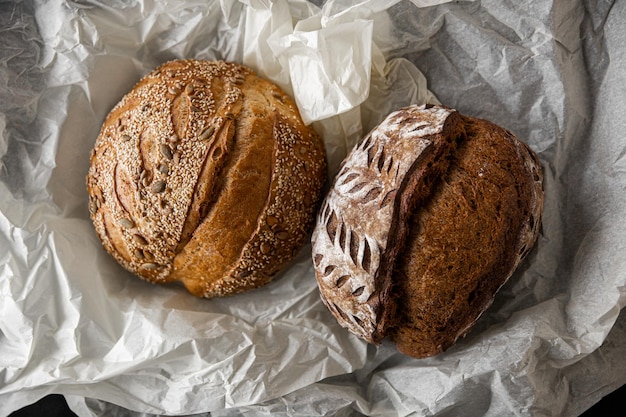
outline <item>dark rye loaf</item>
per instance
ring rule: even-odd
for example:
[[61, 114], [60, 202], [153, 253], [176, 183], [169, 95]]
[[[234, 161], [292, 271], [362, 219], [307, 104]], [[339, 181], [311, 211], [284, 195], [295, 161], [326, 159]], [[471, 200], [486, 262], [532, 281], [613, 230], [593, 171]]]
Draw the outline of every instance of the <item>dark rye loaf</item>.
[[497, 291], [508, 279], [535, 243], [539, 230], [543, 201], [542, 176], [540, 165], [533, 151], [507, 131], [487, 121], [463, 116], [453, 110], [439, 106], [412, 106], [393, 113], [358, 144], [346, 159], [321, 209], [313, 236], [313, 257], [322, 299], [341, 324], [369, 342], [378, 343], [386, 336], [395, 342], [399, 350], [411, 356], [421, 358], [441, 353], [470, 330], [478, 318], [490, 305]]
[[274, 84], [257, 76], [252, 70], [238, 64], [219, 61], [175, 60], [164, 64], [142, 78], [112, 110], [105, 120], [93, 151], [87, 181], [91, 216], [97, 233], [107, 251], [123, 266], [143, 279], [155, 283], [181, 282], [194, 295], [208, 298], [239, 293], [268, 283], [305, 243], [311, 231], [326, 175], [325, 153], [322, 141], [312, 128], [304, 125], [293, 101]]

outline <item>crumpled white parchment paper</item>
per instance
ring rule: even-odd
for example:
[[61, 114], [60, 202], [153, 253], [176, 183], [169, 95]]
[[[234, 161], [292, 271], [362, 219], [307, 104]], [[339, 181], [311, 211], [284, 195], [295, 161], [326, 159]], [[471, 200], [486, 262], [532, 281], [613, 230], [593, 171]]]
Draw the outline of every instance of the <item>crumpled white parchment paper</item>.
[[[618, 314], [626, 302], [626, 143], [620, 134], [624, 129], [626, 5], [618, 2], [538, 1], [515, 4], [492, 1], [329, 1], [323, 5], [297, 0], [83, 1], [21, 1], [0, 5], [0, 416], [52, 393], [62, 393], [80, 417], [139, 414], [290, 415], [577, 415], [626, 380], [626, 320]], [[469, 115], [487, 118], [513, 131], [537, 151], [544, 167], [546, 197], [543, 228], [537, 245], [471, 334], [444, 354], [423, 361], [404, 357], [390, 345], [368, 346], [339, 327], [319, 300], [307, 245], [281, 277], [267, 287], [228, 299], [202, 300], [191, 297], [182, 288], [154, 287], [128, 274], [103, 251], [88, 218], [84, 180], [90, 151], [105, 115], [139, 77], [166, 60], [187, 57], [234, 60], [248, 65], [292, 93], [303, 115], [325, 138], [332, 176], [347, 150], [389, 112], [405, 104], [438, 101]]]

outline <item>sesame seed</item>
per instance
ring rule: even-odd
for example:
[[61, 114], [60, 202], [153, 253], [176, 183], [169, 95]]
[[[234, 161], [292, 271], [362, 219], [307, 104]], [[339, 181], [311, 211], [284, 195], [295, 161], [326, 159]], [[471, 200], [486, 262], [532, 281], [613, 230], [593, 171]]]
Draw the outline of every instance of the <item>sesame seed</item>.
[[[258, 82], [251, 71], [232, 63], [183, 60], [164, 64], [140, 81], [135, 88], [115, 106], [114, 124], [104, 130], [94, 149], [94, 169], [90, 171], [97, 181], [91, 189], [103, 189], [103, 198], [90, 197], [89, 206], [96, 230], [107, 250], [115, 252], [106, 227], [118, 227], [128, 229], [121, 234], [127, 245], [126, 260], [116, 256], [128, 268], [154, 282], [165, 281], [171, 270], [184, 226], [193, 204], [207, 217], [212, 206], [197, 201], [194, 189], [206, 165], [222, 164], [238, 153], [237, 124], [229, 122], [244, 111], [250, 112], [243, 91], [252, 83]], [[251, 238], [232, 272], [206, 290], [207, 295], [226, 294], [253, 283], [266, 281], [297, 249], [292, 246], [295, 241], [304, 242], [303, 223], [309, 222], [313, 209], [302, 209], [304, 191], [322, 188], [318, 180], [312, 180], [302, 163], [294, 163], [293, 157], [302, 152], [297, 144], [301, 142], [306, 152], [302, 157], [312, 170], [318, 170], [322, 163], [312, 162], [320, 156], [310, 144], [319, 140], [306, 129], [294, 126], [301, 120], [286, 111], [296, 111], [285, 94], [286, 106], [280, 105], [281, 117], [275, 129], [275, 154], [272, 160], [270, 194], [265, 211], [272, 214], [264, 218], [269, 226], [257, 229], [259, 234]], [[116, 181], [125, 180], [118, 172], [131, 173], [131, 188], [136, 195], [122, 204], [115, 190], [120, 188]], [[215, 133], [227, 124], [236, 130], [229, 144], [215, 144]], [[140, 213], [131, 227], [120, 220], [115, 225], [105, 224], [103, 211], [118, 219], [130, 219], [130, 213]], [[223, 94], [217, 95], [213, 79], [221, 83], [231, 79], [233, 84], [223, 84]], [[265, 91], [273, 91], [274, 87], [268, 85]], [[178, 96], [182, 90], [187, 96]], [[277, 98], [284, 97], [276, 91]]]

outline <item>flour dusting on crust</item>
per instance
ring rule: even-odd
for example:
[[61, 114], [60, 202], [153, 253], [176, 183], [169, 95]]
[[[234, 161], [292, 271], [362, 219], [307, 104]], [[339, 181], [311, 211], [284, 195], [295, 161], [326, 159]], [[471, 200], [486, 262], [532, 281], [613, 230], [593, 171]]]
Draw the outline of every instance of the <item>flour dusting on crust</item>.
[[432, 136], [442, 133], [446, 121], [453, 110], [441, 107], [412, 106], [392, 113], [354, 148], [344, 162], [320, 210], [313, 236], [313, 258], [322, 299], [341, 325], [368, 341], [375, 342], [372, 335], [376, 331], [379, 314], [377, 279], [390, 241], [394, 236], [390, 233], [398, 208], [398, 193], [414, 165], [427, 150], [433, 146]]

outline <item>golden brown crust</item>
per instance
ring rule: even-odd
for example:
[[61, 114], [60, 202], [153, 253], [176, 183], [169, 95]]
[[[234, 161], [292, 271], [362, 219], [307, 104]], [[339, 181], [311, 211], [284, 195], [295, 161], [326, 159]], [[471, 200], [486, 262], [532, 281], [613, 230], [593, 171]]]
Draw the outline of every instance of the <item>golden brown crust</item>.
[[87, 181], [90, 198], [90, 212], [97, 232], [105, 248], [127, 269], [150, 282], [161, 283], [180, 281], [195, 295], [209, 298], [241, 292], [267, 283], [303, 245], [310, 230], [326, 173], [324, 148], [320, 138], [311, 128], [304, 125], [293, 102], [277, 86], [257, 76], [248, 68], [233, 63], [192, 60], [178, 60], [166, 63], [146, 76], [118, 103], [105, 120], [93, 152]]
[[[361, 142], [346, 159], [334, 185], [323, 204], [313, 236], [313, 257], [322, 299], [342, 325], [369, 342], [378, 343], [383, 337], [390, 337], [402, 352], [415, 357], [425, 357], [440, 353], [468, 332], [534, 244], [538, 236], [543, 204], [543, 195], [541, 167], [535, 154], [509, 132], [489, 122], [458, 115], [455, 111], [437, 106], [412, 106], [393, 114]], [[368, 212], [369, 192], [354, 194], [343, 185], [362, 178], [394, 195], [394, 210], [386, 214], [379, 206], [377, 214]], [[398, 145], [417, 131], [410, 127], [421, 123], [431, 126], [421, 138], [428, 145], [412, 148]], [[401, 171], [401, 181], [390, 180], [378, 167], [388, 167], [408, 160], [413, 168]], [[378, 150], [370, 163], [360, 156], [360, 151], [365, 145]], [[358, 229], [359, 244], [350, 252], [352, 237], [344, 239], [335, 235], [351, 236]], [[437, 142], [442, 149], [427, 156]], [[361, 267], [366, 255], [368, 268]], [[433, 112], [443, 116], [433, 119]], [[389, 120], [396, 120], [391, 130]]]

